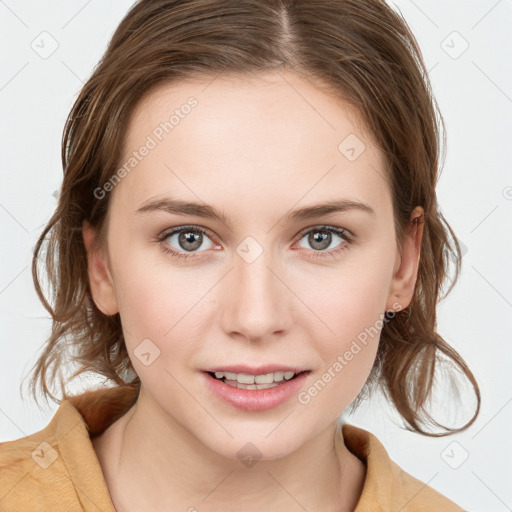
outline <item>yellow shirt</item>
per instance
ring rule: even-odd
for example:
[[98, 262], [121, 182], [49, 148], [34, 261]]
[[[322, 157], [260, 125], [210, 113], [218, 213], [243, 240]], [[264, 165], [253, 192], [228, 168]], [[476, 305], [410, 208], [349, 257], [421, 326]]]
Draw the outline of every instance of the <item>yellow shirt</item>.
[[[0, 512], [72, 512], [76, 511], [97, 512], [115, 512], [102, 471], [90, 438], [99, 434], [126, 412], [137, 399], [137, 391], [127, 386], [89, 391], [69, 398], [61, 402], [58, 409], [48, 425], [40, 431], [17, 440], [0, 443]], [[401, 469], [389, 456], [382, 444], [372, 433], [350, 424], [343, 424], [342, 432], [345, 445], [366, 464], [367, 471], [363, 490], [355, 512], [423, 512], [427, 511], [444, 512], [459, 512], [464, 510], [435, 490]]]

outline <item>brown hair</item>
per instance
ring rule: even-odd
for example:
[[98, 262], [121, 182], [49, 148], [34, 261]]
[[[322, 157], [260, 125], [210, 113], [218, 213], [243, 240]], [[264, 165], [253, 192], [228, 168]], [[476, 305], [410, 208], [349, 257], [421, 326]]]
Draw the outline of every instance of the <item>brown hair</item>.
[[[45, 396], [59, 402], [47, 386], [69, 361], [78, 366], [71, 379], [85, 372], [100, 374], [116, 384], [140, 388], [140, 381], [131, 364], [124, 341], [119, 314], [107, 316], [96, 307], [89, 288], [87, 257], [82, 236], [83, 219], [99, 229], [99, 244], [105, 244], [105, 221], [110, 198], [98, 199], [93, 192], [110, 180], [120, 162], [129, 117], [138, 103], [156, 86], [188, 78], [214, 77], [223, 72], [241, 76], [285, 68], [324, 86], [355, 108], [381, 150], [387, 155], [389, 185], [392, 193], [397, 245], [400, 249], [415, 205], [424, 207], [424, 228], [416, 288], [411, 304], [384, 322], [374, 366], [362, 390], [348, 408], [354, 410], [377, 382], [405, 421], [405, 429], [437, 437], [465, 430], [475, 421], [480, 409], [480, 392], [477, 382], [461, 356], [436, 332], [436, 304], [452, 290], [460, 272], [461, 250], [457, 240], [438, 207], [435, 189], [441, 166], [439, 156], [441, 124], [444, 146], [446, 142], [443, 120], [432, 92], [420, 48], [403, 17], [380, 0], [142, 0], [133, 5], [117, 28], [102, 59], [79, 94], [68, 117], [62, 140], [63, 181], [58, 206], [39, 238], [35, 248], [32, 271], [37, 294], [52, 317], [52, 331], [33, 370], [30, 388], [37, 402], [36, 387], [40, 384]], [[434, 389], [434, 374], [443, 353], [453, 370], [458, 367], [472, 384], [477, 398], [477, 409], [472, 419], [458, 430], [437, 423], [424, 408]], [[39, 253], [44, 240], [49, 241], [44, 264], [53, 296], [52, 306], [45, 299], [38, 278]], [[448, 273], [450, 260], [455, 263], [455, 275], [445, 296], [438, 298]], [[421, 427], [433, 424], [446, 429], [448, 433], [432, 434]], [[59, 376], [62, 397], [68, 396], [63, 378]], [[127, 384], [123, 378], [131, 371], [136, 377]]]

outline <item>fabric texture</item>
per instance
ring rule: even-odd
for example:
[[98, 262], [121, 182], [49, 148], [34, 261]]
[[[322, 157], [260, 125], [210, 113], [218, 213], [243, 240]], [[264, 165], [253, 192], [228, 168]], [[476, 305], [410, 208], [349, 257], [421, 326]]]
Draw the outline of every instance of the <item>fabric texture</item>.
[[[62, 511], [115, 512], [99, 462], [91, 442], [91, 437], [100, 434], [112, 423], [122, 416], [137, 400], [137, 391], [130, 386], [88, 391], [62, 401], [50, 422], [45, 428], [31, 435], [12, 441], [0, 443], [0, 512], [58, 512]], [[367, 470], [363, 490], [355, 512], [459, 512], [464, 510], [439, 492], [402, 470], [389, 456], [384, 447], [375, 435], [361, 428], [344, 423], [341, 430], [346, 447], [365, 463]], [[342, 441], [338, 435], [337, 443]]]

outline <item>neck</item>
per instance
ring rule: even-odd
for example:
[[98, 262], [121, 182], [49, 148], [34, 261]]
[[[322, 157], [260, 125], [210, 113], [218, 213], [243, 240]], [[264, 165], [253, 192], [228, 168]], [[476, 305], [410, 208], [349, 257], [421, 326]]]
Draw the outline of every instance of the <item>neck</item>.
[[207, 511], [211, 510], [238, 511], [282, 510], [316, 512], [353, 511], [360, 496], [365, 477], [365, 465], [345, 447], [341, 432], [334, 422], [316, 436], [287, 456], [272, 460], [261, 459], [250, 465], [243, 465], [240, 460], [222, 457], [205, 446], [151, 402], [147, 395], [141, 394], [136, 404], [123, 416], [93, 441], [109, 490], [117, 512], [127, 512], [146, 509], [163, 510]]

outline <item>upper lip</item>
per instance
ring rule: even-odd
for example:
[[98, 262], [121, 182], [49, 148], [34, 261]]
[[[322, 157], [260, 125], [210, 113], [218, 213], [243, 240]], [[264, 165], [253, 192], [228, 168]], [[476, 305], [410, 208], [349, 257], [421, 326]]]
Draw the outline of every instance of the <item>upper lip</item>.
[[212, 373], [219, 372], [227, 372], [240, 374], [240, 373], [252, 375], [263, 375], [276, 372], [293, 372], [297, 374], [309, 370], [301, 367], [295, 367], [278, 364], [268, 364], [255, 367], [253, 367], [246, 365], [223, 365], [209, 368], [203, 371]]

